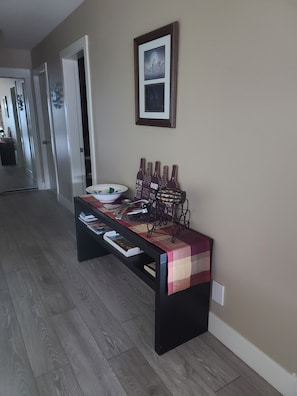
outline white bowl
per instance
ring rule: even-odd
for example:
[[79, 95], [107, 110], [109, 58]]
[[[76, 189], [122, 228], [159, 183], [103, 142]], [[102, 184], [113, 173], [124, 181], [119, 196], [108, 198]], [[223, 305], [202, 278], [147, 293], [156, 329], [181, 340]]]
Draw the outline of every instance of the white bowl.
[[96, 185], [90, 186], [86, 188], [86, 192], [93, 195], [98, 200], [103, 203], [111, 203], [118, 199], [122, 194], [128, 190], [127, 186], [116, 184], [100, 184]]

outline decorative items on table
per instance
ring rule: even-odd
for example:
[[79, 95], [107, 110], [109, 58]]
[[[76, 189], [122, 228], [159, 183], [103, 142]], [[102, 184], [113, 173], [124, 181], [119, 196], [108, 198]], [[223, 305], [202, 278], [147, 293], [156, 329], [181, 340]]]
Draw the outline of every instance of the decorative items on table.
[[145, 221], [147, 221], [147, 217], [149, 201], [145, 199], [141, 199], [133, 201], [129, 199], [124, 199], [121, 204], [120, 207], [115, 210], [115, 217], [118, 221], [122, 219], [124, 215], [130, 216], [130, 220], [134, 220], [136, 216], [136, 220], [143, 220], [143, 218], [142, 214], [145, 214]]
[[150, 187], [150, 191], [149, 200], [153, 202], [156, 198], [156, 196], [160, 186], [160, 161], [156, 161], [155, 164], [155, 169], [151, 179]]
[[155, 203], [155, 206], [150, 210], [149, 208], [149, 218], [147, 223], [148, 235], [149, 236], [154, 232], [161, 232], [161, 228], [166, 225], [171, 224], [172, 232], [172, 242], [174, 242], [179, 233], [185, 228], [189, 228], [190, 224], [190, 212], [188, 208], [188, 201], [186, 198], [186, 192], [176, 188], [171, 188], [165, 187], [157, 192]]
[[135, 198], [136, 200], [141, 199], [142, 193], [142, 188], [144, 176], [145, 168], [145, 159], [143, 158], [141, 158], [140, 163], [140, 167], [138, 171], [136, 179], [135, 194]]
[[169, 168], [166, 164], [163, 168], [163, 172], [160, 180], [160, 184], [159, 188], [161, 189], [167, 187], [168, 179], [168, 172]]
[[93, 194], [96, 199], [105, 204], [114, 202], [115, 201], [124, 193], [128, 190], [128, 187], [122, 185], [116, 184], [99, 184], [97, 185], [93, 185], [86, 188], [86, 192], [90, 194]]
[[175, 163], [172, 167], [171, 178], [168, 180], [169, 167], [167, 165], [163, 166], [163, 172], [160, 178], [160, 161], [155, 162], [154, 172], [152, 175], [152, 162], [148, 162], [146, 167], [144, 158], [141, 158], [140, 164], [140, 168], [137, 174], [135, 192], [135, 199], [141, 199], [148, 200], [147, 209], [147, 219], [148, 237], [154, 232], [161, 232], [161, 228], [166, 225], [171, 224], [172, 228], [172, 242], [174, 242], [176, 237], [183, 228], [189, 228], [190, 224], [190, 212], [188, 206], [188, 201], [186, 197], [186, 192], [179, 189], [177, 178], [178, 167]]
[[147, 167], [146, 173], [144, 175], [141, 198], [149, 200], [150, 198], [151, 183], [152, 171], [152, 162], [148, 162]]
[[170, 180], [167, 183], [167, 187], [172, 188], [178, 189], [179, 187], [177, 180], [177, 165], [173, 165], [172, 167], [172, 171]]

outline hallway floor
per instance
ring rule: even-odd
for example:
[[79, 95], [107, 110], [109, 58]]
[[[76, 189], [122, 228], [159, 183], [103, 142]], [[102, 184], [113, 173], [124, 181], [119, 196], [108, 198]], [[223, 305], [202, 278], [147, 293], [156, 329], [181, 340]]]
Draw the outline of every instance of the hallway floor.
[[0, 396], [118, 396], [122, 395], [229, 396], [278, 396], [278, 392], [207, 332], [161, 356], [154, 352], [154, 292], [137, 278], [119, 261], [110, 255], [80, 263], [77, 261], [75, 231], [73, 214], [57, 202], [54, 195], [46, 191], [31, 191], [0, 196], [0, 357]]
[[33, 178], [31, 174], [27, 173], [23, 167], [18, 165], [9, 165], [5, 166], [1, 165], [1, 160], [0, 162], [0, 194], [9, 191], [28, 189], [36, 188]]

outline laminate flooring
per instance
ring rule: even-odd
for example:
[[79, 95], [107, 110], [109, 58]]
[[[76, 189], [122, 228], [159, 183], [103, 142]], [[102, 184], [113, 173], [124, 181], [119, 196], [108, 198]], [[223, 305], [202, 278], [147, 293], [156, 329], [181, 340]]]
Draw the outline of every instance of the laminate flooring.
[[1, 165], [1, 160], [0, 162], [0, 194], [13, 191], [26, 190], [32, 189], [36, 188], [36, 183], [35, 183], [32, 175], [25, 171], [24, 167], [17, 165], [9, 165], [5, 166]]
[[161, 356], [154, 353], [154, 292], [111, 255], [79, 263], [76, 257], [76, 246], [73, 214], [57, 202], [53, 194], [46, 191], [32, 191], [24, 193], [0, 196], [0, 396], [86, 396], [119, 395], [234, 396], [272, 396], [280, 394], [240, 360], [208, 332]]

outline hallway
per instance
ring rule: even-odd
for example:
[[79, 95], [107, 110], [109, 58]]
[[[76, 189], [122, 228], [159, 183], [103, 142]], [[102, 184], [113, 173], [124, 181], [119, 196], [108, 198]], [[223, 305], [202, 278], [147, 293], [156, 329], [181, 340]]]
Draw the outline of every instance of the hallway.
[[32, 189], [36, 188], [36, 184], [34, 183], [33, 176], [24, 170], [23, 166], [15, 165], [9, 165], [5, 166], [1, 165], [1, 160], [0, 163], [0, 194], [13, 191]]
[[156, 355], [153, 348], [154, 320], [154, 292], [111, 255], [79, 263], [76, 257], [76, 240], [73, 214], [56, 201], [55, 196], [46, 190], [0, 195], [0, 357], [0, 396], [84, 396], [119, 395], [250, 396], [276, 396], [280, 394], [211, 335], [207, 332], [161, 356]]

